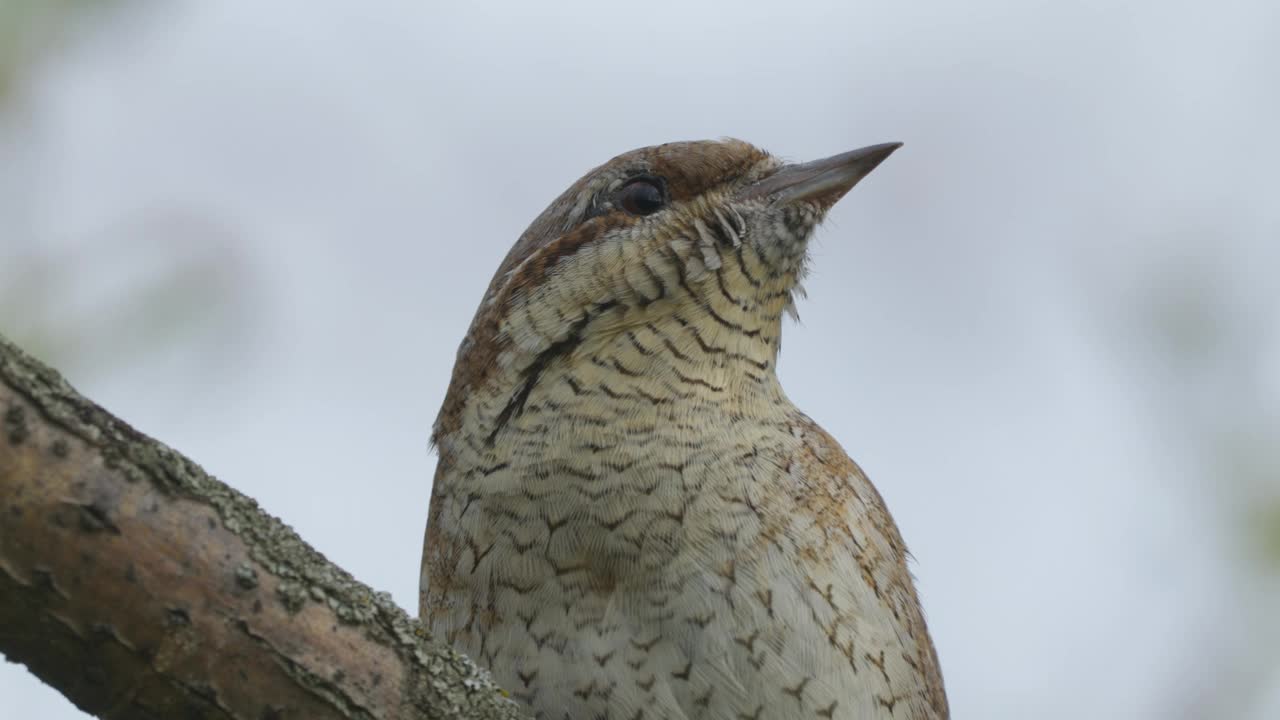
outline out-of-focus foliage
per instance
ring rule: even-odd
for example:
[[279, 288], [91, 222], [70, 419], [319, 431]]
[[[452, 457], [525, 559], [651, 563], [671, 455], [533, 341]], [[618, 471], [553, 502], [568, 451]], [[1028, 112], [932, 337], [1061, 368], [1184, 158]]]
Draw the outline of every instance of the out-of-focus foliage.
[[109, 9], [120, 4], [124, 0], [0, 0], [0, 104], [9, 98], [16, 83], [20, 82], [27, 68], [49, 50], [58, 45], [77, 26], [75, 22], [92, 13]]
[[[1228, 528], [1227, 539], [1237, 549], [1233, 583], [1219, 589], [1232, 606], [1252, 612], [1253, 641], [1236, 648], [1231, 637], [1215, 637], [1185, 659], [1188, 674], [1208, 677], [1194, 686], [1171, 688], [1165, 701], [1171, 717], [1198, 718], [1248, 717], [1274, 693], [1275, 669], [1280, 666], [1280, 627], [1273, 602], [1280, 587], [1280, 442], [1280, 416], [1277, 412], [1268, 347], [1275, 342], [1274, 329], [1256, 321], [1274, 313], [1270, 287], [1259, 296], [1249, 284], [1232, 281], [1249, 274], [1231, 263], [1246, 262], [1242, 257], [1220, 257], [1204, 250], [1239, 243], [1207, 242], [1203, 238], [1174, 236], [1159, 245], [1174, 251], [1164, 261], [1124, 276], [1121, 282], [1098, 295], [1099, 309], [1111, 335], [1110, 345], [1125, 356], [1134, 371], [1133, 381], [1147, 395], [1150, 429], [1177, 450], [1177, 464], [1185, 468], [1183, 481], [1196, 484], [1207, 515]], [[1188, 535], [1206, 532], [1204, 527], [1187, 527]]]
[[[213, 231], [195, 219], [179, 218], [151, 218], [120, 233], [75, 243], [70, 248], [48, 249], [35, 242], [26, 248], [0, 249], [0, 330], [36, 356], [49, 359], [74, 376], [103, 377], [137, 359], [171, 347], [194, 346], [213, 367], [239, 344], [228, 341], [241, 335], [244, 304], [243, 273], [230, 235]], [[100, 286], [97, 274], [109, 267], [113, 275], [124, 262], [145, 270], [132, 273], [129, 286]]]
[[[0, 330], [30, 351], [74, 374], [102, 376], [121, 365], [169, 345], [194, 344], [205, 356], [221, 356], [238, 345], [228, 340], [244, 329], [240, 310], [245, 292], [232, 234], [194, 214], [171, 208], [158, 208], [82, 237], [46, 238], [28, 222], [24, 178], [32, 176], [31, 160], [18, 151], [0, 167], [0, 183], [14, 191], [0, 201]], [[21, 115], [24, 81], [38, 73], [42, 59], [52, 57], [65, 40], [107, 22], [111, 14], [139, 4], [128, 0], [0, 0], [0, 134], [20, 148], [25, 128], [21, 122], [6, 122], [6, 115]], [[123, 273], [132, 280], [128, 287], [105, 287], [95, 282], [124, 263], [144, 271]]]

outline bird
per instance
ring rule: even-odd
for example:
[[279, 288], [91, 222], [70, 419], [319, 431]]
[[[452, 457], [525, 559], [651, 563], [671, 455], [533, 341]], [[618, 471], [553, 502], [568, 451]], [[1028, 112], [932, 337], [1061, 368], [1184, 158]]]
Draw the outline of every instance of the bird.
[[438, 457], [422, 554], [419, 617], [429, 633], [481, 664], [533, 717], [548, 720], [782, 720], [794, 718], [932, 720], [950, 717], [939, 662], [907, 564], [908, 550], [879, 492], [836, 440], [788, 400], [776, 373], [783, 317], [792, 312], [810, 261], [810, 238], [833, 205], [902, 144], [873, 145], [812, 162], [788, 163], [742, 140], [728, 139], [664, 143], [627, 152], [591, 170], [551, 203], [517, 240], [493, 276], [461, 346], [431, 440]]

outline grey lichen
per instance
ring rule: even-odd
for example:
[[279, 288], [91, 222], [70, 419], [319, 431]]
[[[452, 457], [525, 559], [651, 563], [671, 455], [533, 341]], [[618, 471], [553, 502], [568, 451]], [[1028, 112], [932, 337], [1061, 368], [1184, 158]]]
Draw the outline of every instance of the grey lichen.
[[9, 443], [16, 446], [25, 441], [29, 434], [29, 430], [26, 424], [25, 412], [24, 408], [18, 405], [13, 405], [4, 413], [4, 425]]
[[235, 577], [236, 583], [240, 588], [248, 590], [257, 587], [259, 583], [258, 575], [256, 569], [250, 564], [246, 562], [238, 565], [235, 571]]
[[292, 613], [297, 613], [303, 608], [306, 602], [306, 591], [304, 587], [297, 583], [289, 582], [282, 582], [277, 586], [276, 591], [277, 596], [288, 611]]

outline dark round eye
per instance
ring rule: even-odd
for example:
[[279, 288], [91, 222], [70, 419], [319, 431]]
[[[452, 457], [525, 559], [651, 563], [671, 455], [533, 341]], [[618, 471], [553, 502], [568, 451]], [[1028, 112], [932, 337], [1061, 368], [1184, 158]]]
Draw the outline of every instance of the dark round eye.
[[665, 203], [664, 193], [658, 183], [650, 179], [642, 178], [632, 181], [620, 190], [618, 202], [625, 211], [633, 215], [649, 215], [662, 208]]

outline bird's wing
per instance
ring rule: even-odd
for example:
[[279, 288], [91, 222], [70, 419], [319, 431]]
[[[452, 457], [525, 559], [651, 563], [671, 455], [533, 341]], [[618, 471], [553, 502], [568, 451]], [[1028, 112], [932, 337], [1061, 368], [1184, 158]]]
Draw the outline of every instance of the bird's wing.
[[685, 596], [702, 598], [702, 607], [687, 606], [677, 619], [691, 630], [676, 635], [678, 649], [693, 668], [691, 679], [672, 683], [689, 715], [696, 718], [705, 693], [734, 693], [731, 717], [774, 717], [885, 718], [935, 720], [949, 716], [937, 660], [906, 564], [906, 549], [880, 495], [835, 440], [798, 411], [788, 422], [787, 440], [745, 459], [735, 484], [727, 485], [708, 506], [717, 510], [696, 521], [687, 542], [698, 549], [695, 573], [686, 581], [698, 588]]

